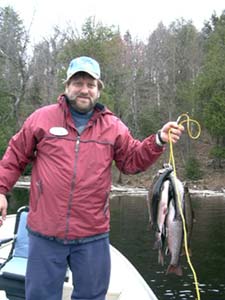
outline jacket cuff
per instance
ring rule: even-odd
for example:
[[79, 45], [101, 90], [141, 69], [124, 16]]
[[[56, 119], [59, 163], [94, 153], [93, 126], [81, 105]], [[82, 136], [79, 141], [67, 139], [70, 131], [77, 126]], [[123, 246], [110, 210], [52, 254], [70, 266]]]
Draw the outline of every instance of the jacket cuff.
[[159, 130], [156, 134], [155, 138], [156, 136], [156, 144], [161, 147], [162, 147], [167, 143], [163, 141], [161, 137], [161, 131]]

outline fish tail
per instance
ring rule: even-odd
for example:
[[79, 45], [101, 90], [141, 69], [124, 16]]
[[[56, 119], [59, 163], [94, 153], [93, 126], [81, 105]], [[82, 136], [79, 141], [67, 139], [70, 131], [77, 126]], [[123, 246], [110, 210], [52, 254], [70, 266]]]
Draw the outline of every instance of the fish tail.
[[181, 265], [176, 265], [178, 266], [172, 265], [170, 264], [167, 269], [166, 274], [166, 275], [171, 274], [176, 274], [177, 276], [181, 276], [183, 275], [183, 271]]

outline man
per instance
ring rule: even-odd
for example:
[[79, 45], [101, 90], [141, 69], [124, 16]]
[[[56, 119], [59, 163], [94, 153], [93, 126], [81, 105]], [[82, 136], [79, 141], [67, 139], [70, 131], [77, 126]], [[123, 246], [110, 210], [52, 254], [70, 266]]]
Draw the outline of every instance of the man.
[[174, 143], [178, 140], [183, 130], [183, 126], [178, 126], [176, 122], [167, 122], [159, 132], [146, 138], [143, 142], [133, 139], [127, 127], [111, 112], [97, 101], [104, 86], [100, 76], [100, 66], [94, 59], [84, 56], [73, 59], [69, 66], [65, 83], [65, 93], [58, 98], [58, 103], [40, 108], [28, 117], [21, 129], [11, 140], [4, 156], [0, 163], [0, 211], [2, 215], [2, 223], [6, 216], [7, 210], [7, 201], [5, 195], [13, 186], [28, 163], [33, 162], [32, 170], [28, 222], [27, 226], [29, 231], [29, 254], [26, 278], [26, 300], [61, 300], [62, 290], [65, 273], [68, 264], [72, 272], [74, 288], [71, 299], [81, 299], [104, 300], [108, 288], [110, 273], [109, 233], [109, 197], [111, 185], [111, 167], [113, 160], [122, 173], [133, 174], [145, 170], [154, 163], [164, 150], [164, 145], [169, 139], [169, 130], [171, 138]]

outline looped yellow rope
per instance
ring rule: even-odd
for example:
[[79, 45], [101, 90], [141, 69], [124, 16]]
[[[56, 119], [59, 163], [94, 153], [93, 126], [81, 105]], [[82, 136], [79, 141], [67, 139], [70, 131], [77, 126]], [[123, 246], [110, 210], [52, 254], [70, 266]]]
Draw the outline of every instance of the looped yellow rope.
[[[184, 214], [183, 213], [181, 201], [180, 197], [180, 193], [178, 192], [178, 188], [176, 180], [175, 181], [176, 194], [178, 195], [178, 200], [179, 208], [183, 225], [184, 237], [184, 246], [187, 259], [188, 263], [193, 274], [196, 292], [197, 296], [197, 300], [200, 300], [200, 294], [198, 285], [198, 281], [196, 273], [191, 261], [189, 251], [188, 249], [187, 232]], [[193, 139], [197, 139], [200, 136], [201, 132], [201, 127], [198, 121], [191, 119], [187, 113], [184, 113], [179, 116], [177, 120], [178, 125], [182, 125], [187, 122], [187, 130], [189, 137]], [[174, 176], [176, 177], [176, 169], [174, 156], [173, 149], [173, 144], [171, 138], [171, 134], [169, 130], [169, 135], [170, 155], [169, 164], [171, 164], [173, 168], [174, 172]], [[194, 129], [192, 128], [197, 127], [195, 130], [196, 130], [196, 134], [195, 135], [192, 133]]]

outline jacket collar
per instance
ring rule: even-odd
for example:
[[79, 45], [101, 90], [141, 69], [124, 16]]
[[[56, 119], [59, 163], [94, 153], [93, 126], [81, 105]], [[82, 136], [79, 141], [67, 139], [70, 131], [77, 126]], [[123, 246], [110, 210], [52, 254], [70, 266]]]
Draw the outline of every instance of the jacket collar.
[[[63, 110], [67, 112], [69, 111], [68, 106], [68, 101], [69, 101], [66, 95], [65, 94], [61, 94], [58, 98], [58, 100], [57, 100], [59, 104], [62, 108]], [[113, 114], [110, 110], [106, 108], [106, 106], [98, 102], [97, 102], [94, 107], [94, 110], [99, 113], [104, 114]]]
[[[59, 105], [62, 109], [64, 113], [64, 116], [65, 120], [69, 121], [70, 125], [73, 126], [72, 118], [68, 120], [68, 116], [70, 115], [68, 103], [68, 99], [66, 95], [64, 94], [60, 94], [57, 100], [57, 101]], [[113, 115], [114, 115], [107, 107], [102, 104], [97, 102], [94, 107], [94, 113], [92, 117], [91, 118], [92, 121], [94, 121], [100, 117], [102, 115], [108, 114]]]

